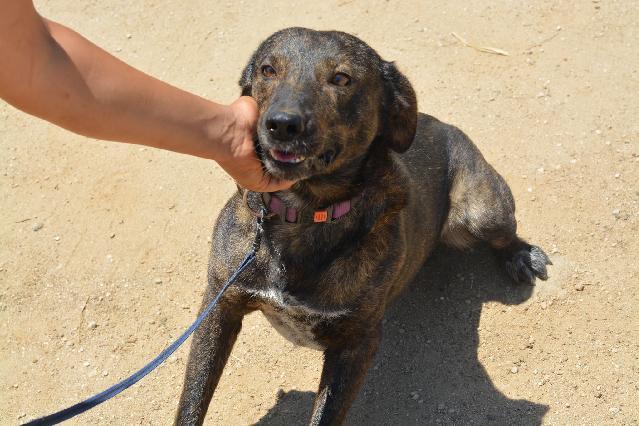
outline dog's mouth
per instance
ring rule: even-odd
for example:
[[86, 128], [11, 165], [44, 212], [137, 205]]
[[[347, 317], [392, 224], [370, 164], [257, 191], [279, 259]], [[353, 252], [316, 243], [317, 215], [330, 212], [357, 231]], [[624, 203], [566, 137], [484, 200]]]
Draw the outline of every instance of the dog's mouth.
[[328, 149], [318, 154], [292, 148], [286, 148], [280, 147], [274, 148], [258, 145], [258, 150], [261, 154], [265, 165], [268, 171], [277, 177], [281, 178], [297, 180], [307, 178], [315, 174], [324, 172], [329, 165], [334, 161], [338, 154], [339, 148]]
[[306, 156], [299, 154], [282, 150], [274, 149], [270, 149], [268, 152], [271, 157], [276, 161], [280, 163], [289, 164], [297, 164], [301, 163], [306, 160]]
[[313, 163], [318, 161], [325, 166], [329, 166], [334, 160], [337, 154], [337, 150], [330, 149], [325, 151], [319, 155], [315, 156], [309, 156], [291, 151], [283, 150], [272, 148], [267, 151], [269, 156], [276, 164], [289, 166], [299, 165], [307, 160], [314, 160]]

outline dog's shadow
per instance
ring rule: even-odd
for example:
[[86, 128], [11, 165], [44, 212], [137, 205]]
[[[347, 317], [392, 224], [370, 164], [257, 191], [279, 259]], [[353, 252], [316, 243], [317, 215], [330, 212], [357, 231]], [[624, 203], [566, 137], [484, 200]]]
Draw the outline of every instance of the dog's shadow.
[[[478, 329], [483, 302], [496, 301], [509, 305], [522, 303], [530, 297], [533, 287], [514, 285], [488, 250], [482, 248], [463, 253], [450, 249], [440, 247], [424, 266], [414, 282], [390, 307], [385, 320], [383, 341], [373, 367], [369, 372], [366, 382], [350, 412], [346, 423], [350, 425], [449, 424], [498, 424], [539, 425], [549, 407], [525, 400], [510, 400], [496, 388], [478, 359]], [[275, 405], [256, 425], [277, 425], [306, 424], [309, 419], [315, 394], [311, 392], [290, 391], [281, 394]], [[514, 343], [503, 342], [505, 348]]]

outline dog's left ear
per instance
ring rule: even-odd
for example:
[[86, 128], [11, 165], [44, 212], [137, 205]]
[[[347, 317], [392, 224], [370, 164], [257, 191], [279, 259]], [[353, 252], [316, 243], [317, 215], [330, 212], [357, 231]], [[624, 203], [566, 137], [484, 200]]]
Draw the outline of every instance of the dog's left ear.
[[241, 77], [239, 81], [239, 85], [241, 88], [241, 96], [251, 96], [252, 92], [252, 85], [255, 62], [257, 52], [254, 52], [251, 57], [248, 63], [244, 69], [242, 73]]
[[382, 61], [382, 76], [384, 83], [384, 99], [382, 111], [380, 137], [395, 151], [401, 153], [406, 151], [412, 143], [416, 132], [417, 118], [417, 102], [415, 93], [409, 81], [396, 67], [393, 62], [388, 62]]

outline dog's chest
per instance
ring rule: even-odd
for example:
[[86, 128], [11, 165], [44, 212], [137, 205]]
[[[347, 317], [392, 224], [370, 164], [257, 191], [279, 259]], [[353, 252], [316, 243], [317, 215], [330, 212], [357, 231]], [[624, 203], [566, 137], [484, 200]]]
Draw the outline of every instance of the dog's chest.
[[271, 288], [266, 290], [244, 289], [251, 297], [273, 327], [285, 338], [295, 344], [318, 350], [325, 350], [324, 346], [316, 339], [316, 332], [317, 328], [346, 315], [349, 310], [325, 310], [314, 308], [302, 303], [293, 296], [284, 291], [275, 288]]

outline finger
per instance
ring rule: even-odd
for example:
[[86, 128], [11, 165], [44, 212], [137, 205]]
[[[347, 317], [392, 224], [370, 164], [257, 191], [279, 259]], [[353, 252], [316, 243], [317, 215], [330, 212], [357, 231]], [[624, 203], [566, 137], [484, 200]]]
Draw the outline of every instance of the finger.
[[267, 181], [262, 188], [260, 192], [273, 192], [287, 189], [291, 187], [295, 182], [293, 181], [283, 180], [272, 178]]

